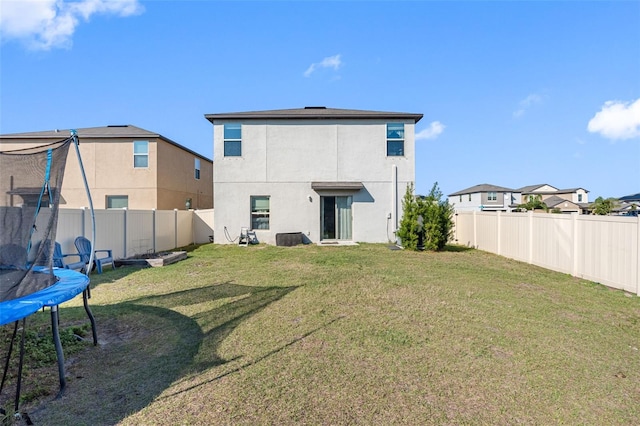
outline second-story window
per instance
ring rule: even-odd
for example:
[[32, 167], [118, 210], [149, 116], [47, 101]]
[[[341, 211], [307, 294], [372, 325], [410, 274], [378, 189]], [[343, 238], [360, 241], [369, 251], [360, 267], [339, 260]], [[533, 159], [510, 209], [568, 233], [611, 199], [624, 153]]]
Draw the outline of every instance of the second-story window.
[[194, 160], [194, 178], [197, 180], [201, 179], [200, 178], [200, 159], [196, 158]]
[[497, 192], [490, 192], [492, 191], [488, 192], [488, 201], [496, 201], [497, 199]]
[[578, 194], [578, 202], [582, 202], [582, 194]]
[[404, 156], [404, 123], [387, 123], [387, 156]]
[[242, 156], [241, 137], [242, 130], [241, 128], [241, 124], [224, 124], [224, 157], [237, 156]]
[[134, 168], [147, 168], [149, 165], [149, 145], [148, 141], [134, 141]]

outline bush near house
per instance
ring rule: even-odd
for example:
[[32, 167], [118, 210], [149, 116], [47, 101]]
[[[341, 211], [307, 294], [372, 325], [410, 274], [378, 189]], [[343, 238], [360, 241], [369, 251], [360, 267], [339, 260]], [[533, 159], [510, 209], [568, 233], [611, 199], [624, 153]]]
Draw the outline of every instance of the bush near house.
[[442, 199], [442, 194], [436, 181], [427, 196], [415, 196], [413, 184], [408, 185], [403, 200], [403, 217], [397, 234], [401, 241], [403, 247], [412, 250], [423, 249], [437, 251], [442, 250], [450, 239], [453, 227], [453, 208], [448, 201]]

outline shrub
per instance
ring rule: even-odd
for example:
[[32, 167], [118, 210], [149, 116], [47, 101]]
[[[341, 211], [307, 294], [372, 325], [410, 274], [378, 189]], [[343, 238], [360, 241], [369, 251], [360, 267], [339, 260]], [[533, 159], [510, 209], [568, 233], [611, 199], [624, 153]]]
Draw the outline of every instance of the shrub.
[[401, 241], [403, 247], [413, 250], [425, 249], [438, 251], [443, 249], [451, 236], [453, 228], [453, 208], [446, 200], [442, 200], [442, 194], [436, 182], [427, 196], [414, 196], [414, 187], [412, 183], [408, 185], [403, 200], [403, 216], [397, 234]]

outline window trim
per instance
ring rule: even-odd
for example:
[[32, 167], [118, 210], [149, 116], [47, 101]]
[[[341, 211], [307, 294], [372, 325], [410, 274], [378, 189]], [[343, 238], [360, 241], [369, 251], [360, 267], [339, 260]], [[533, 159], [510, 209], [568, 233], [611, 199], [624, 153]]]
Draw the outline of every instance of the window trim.
[[[270, 230], [270, 216], [271, 210], [270, 195], [250, 195], [250, 229], [263, 231], [264, 230]], [[254, 201], [260, 199], [267, 199], [267, 211], [260, 211], [256, 208], [254, 212]], [[266, 223], [266, 228], [260, 227], [256, 227], [257, 222], [254, 222], [254, 220], [261, 217], [266, 217], [266, 221], [263, 222]]]
[[[149, 141], [147, 140], [134, 140], [133, 143], [133, 168], [136, 169], [140, 169], [149, 168]], [[136, 144], [138, 143], [145, 143], [146, 145], [146, 152], [136, 152]], [[140, 166], [136, 165], [136, 157], [145, 157], [146, 159], [146, 165], [144, 166]]]
[[[391, 122], [386, 124], [386, 157], [405, 157], [405, 123]], [[402, 131], [401, 129], [402, 136], [394, 137], [390, 136], [390, 126], [395, 126], [402, 126]], [[390, 144], [394, 144], [395, 148], [394, 150], [390, 150]], [[401, 144], [401, 150], [396, 149], [398, 144]], [[401, 153], [394, 153], [399, 152]]]
[[[223, 157], [242, 157], [242, 124], [238, 123], [224, 123], [223, 126]], [[232, 126], [237, 126], [239, 131], [239, 138], [231, 137], [227, 137], [227, 129], [232, 130]], [[239, 150], [238, 154], [231, 153], [231, 149], [232, 145], [234, 147], [238, 146]], [[229, 145], [229, 149], [227, 148]]]
[[487, 196], [487, 200], [490, 201], [497, 201], [497, 192], [495, 191], [488, 191]]
[[[122, 194], [118, 195], [106, 195], [105, 198], [105, 209], [119, 209], [128, 208], [129, 206], [128, 199], [128, 195]], [[115, 198], [126, 199], [126, 206], [122, 207], [109, 207], [109, 201]]]

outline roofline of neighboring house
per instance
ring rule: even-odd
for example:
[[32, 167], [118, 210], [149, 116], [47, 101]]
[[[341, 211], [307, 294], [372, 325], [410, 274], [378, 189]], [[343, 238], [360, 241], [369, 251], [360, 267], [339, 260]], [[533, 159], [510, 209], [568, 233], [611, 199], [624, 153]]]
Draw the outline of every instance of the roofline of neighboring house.
[[469, 188], [449, 194], [448, 196], [454, 196], [472, 194], [476, 193], [493, 192], [518, 192], [513, 189], [489, 184], [480, 184]]
[[[94, 138], [98, 139], [107, 138], [157, 138], [177, 147], [208, 162], [213, 163], [213, 160], [186, 147], [168, 138], [156, 133], [131, 125], [109, 125], [107, 126], [75, 129], [81, 144], [83, 138]], [[70, 129], [60, 130], [55, 128], [55, 130], [35, 132], [30, 132], [0, 135], [0, 141], [3, 139], [53, 139], [60, 140], [70, 133]]]
[[243, 112], [210, 114], [205, 114], [205, 118], [212, 123], [216, 120], [268, 119], [272, 120], [293, 119], [311, 119], [315, 120], [332, 119], [406, 119], [413, 120], [415, 124], [423, 118], [423, 114], [399, 112], [369, 111], [365, 110], [343, 109], [329, 108], [322, 106], [316, 107], [306, 107], [302, 108]]

